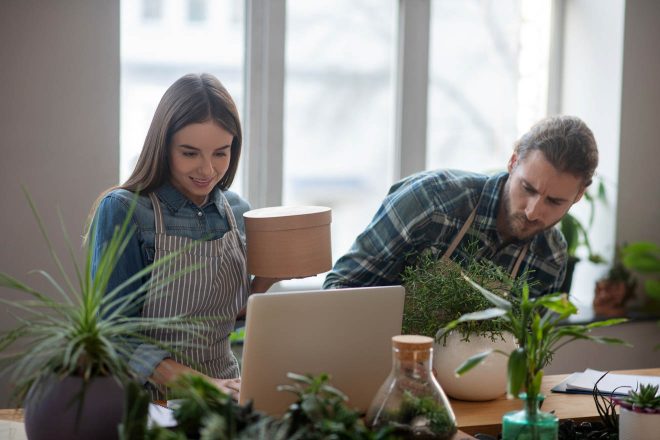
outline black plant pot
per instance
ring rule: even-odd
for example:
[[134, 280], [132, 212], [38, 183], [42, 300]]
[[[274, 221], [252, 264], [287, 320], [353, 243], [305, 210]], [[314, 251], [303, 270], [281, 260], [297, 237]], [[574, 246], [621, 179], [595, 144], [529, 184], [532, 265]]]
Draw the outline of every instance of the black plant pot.
[[25, 403], [25, 429], [29, 440], [80, 440], [84, 439], [107, 440], [116, 440], [118, 436], [117, 426], [121, 422], [124, 409], [124, 391], [112, 377], [102, 377], [94, 378], [88, 383], [83, 395], [83, 382], [81, 378], [71, 376], [61, 380], [53, 379], [41, 382], [31, 388]]

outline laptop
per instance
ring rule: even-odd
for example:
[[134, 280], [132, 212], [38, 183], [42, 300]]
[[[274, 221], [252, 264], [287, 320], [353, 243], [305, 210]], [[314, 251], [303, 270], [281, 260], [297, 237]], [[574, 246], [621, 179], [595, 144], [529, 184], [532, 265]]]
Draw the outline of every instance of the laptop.
[[348, 405], [363, 413], [367, 411], [371, 401], [391, 370], [391, 337], [401, 333], [405, 289], [400, 286], [388, 286], [314, 291], [253, 294], [248, 299], [239, 403], [244, 404], [252, 400], [255, 409], [274, 416], [282, 415], [295, 399], [293, 393], [276, 390], [279, 385], [293, 383], [286, 377], [287, 373], [312, 374], [328, 373], [331, 377], [330, 384], [348, 396]]

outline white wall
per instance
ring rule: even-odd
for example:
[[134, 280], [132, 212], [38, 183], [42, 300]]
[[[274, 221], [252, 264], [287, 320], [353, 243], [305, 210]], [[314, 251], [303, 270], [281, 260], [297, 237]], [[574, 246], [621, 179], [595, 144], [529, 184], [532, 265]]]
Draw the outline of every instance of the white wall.
[[619, 185], [616, 236], [618, 242], [641, 240], [648, 240], [660, 244], [660, 64], [660, 2], [653, 0], [628, 0], [626, 4], [625, 21], [625, 33], [623, 63], [623, 79], [621, 101], [621, 119], [620, 138], [621, 152], [619, 162]]
[[[21, 184], [26, 186], [37, 204], [60, 254], [68, 261], [56, 209], [60, 209], [76, 250], [80, 255], [80, 237], [90, 204], [104, 188], [117, 183], [119, 160], [119, 0], [1, 0], [0, 5], [0, 189], [0, 271], [11, 274], [37, 287], [46, 286], [38, 276], [26, 274], [33, 269], [42, 267], [55, 274], [55, 269], [20, 188]], [[0, 331], [8, 329], [14, 320], [5, 313], [6, 306], [0, 306]], [[7, 404], [7, 382], [0, 382], [0, 408]], [[19, 296], [7, 290], [0, 290], [3, 298]]]

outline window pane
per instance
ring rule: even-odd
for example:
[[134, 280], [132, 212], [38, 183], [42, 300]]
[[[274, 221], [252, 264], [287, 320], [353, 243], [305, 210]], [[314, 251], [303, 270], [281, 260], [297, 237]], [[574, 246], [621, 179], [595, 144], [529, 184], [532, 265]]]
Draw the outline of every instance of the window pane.
[[[131, 173], [140, 152], [155, 109], [164, 92], [173, 82], [184, 74], [208, 72], [215, 75], [226, 87], [236, 102], [241, 116], [243, 105], [244, 13], [243, 0], [220, 0], [212, 2], [192, 2], [188, 0], [173, 0], [158, 2], [161, 8], [159, 20], [146, 22], [142, 20], [143, 11], [139, 2], [131, 0], [121, 0], [121, 117], [120, 180], [124, 181]], [[190, 21], [188, 12], [193, 3], [204, 6], [207, 19], [203, 21]], [[240, 172], [231, 189], [240, 193]]]
[[[334, 260], [346, 252], [354, 239], [369, 222], [391, 183], [394, 91], [393, 86], [393, 71], [395, 51], [395, 25], [396, 1], [370, 0], [336, 0], [331, 8], [324, 2], [311, 2], [307, 0], [288, 0], [287, 8], [284, 150], [284, 205], [323, 205], [333, 208], [332, 239]], [[324, 276], [302, 280], [299, 284], [321, 283]], [[284, 285], [290, 287], [296, 282], [289, 282]]]
[[427, 168], [455, 168], [482, 171], [503, 170], [511, 153], [513, 142], [536, 121], [546, 115], [550, 17], [550, 0], [487, 0], [479, 1], [433, 0], [432, 5], [431, 26]]

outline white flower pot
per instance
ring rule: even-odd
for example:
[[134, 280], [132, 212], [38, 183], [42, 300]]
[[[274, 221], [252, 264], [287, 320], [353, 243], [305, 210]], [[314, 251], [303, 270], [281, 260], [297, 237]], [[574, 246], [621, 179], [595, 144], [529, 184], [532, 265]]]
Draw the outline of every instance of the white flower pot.
[[489, 337], [471, 336], [469, 342], [462, 341], [460, 333], [452, 332], [448, 335], [444, 346], [442, 341], [434, 343], [434, 352], [433, 367], [436, 378], [447, 395], [456, 399], [472, 401], [482, 401], [491, 400], [501, 396], [506, 392], [507, 376], [507, 364], [508, 358], [500, 354], [493, 353], [489, 356], [479, 365], [460, 377], [455, 377], [455, 369], [470, 357], [492, 348], [508, 353], [515, 349], [516, 345], [512, 336], [507, 334], [504, 340], [497, 336], [493, 342]]
[[639, 413], [620, 407], [619, 422], [619, 440], [654, 440], [658, 438], [660, 431], [660, 413]]

